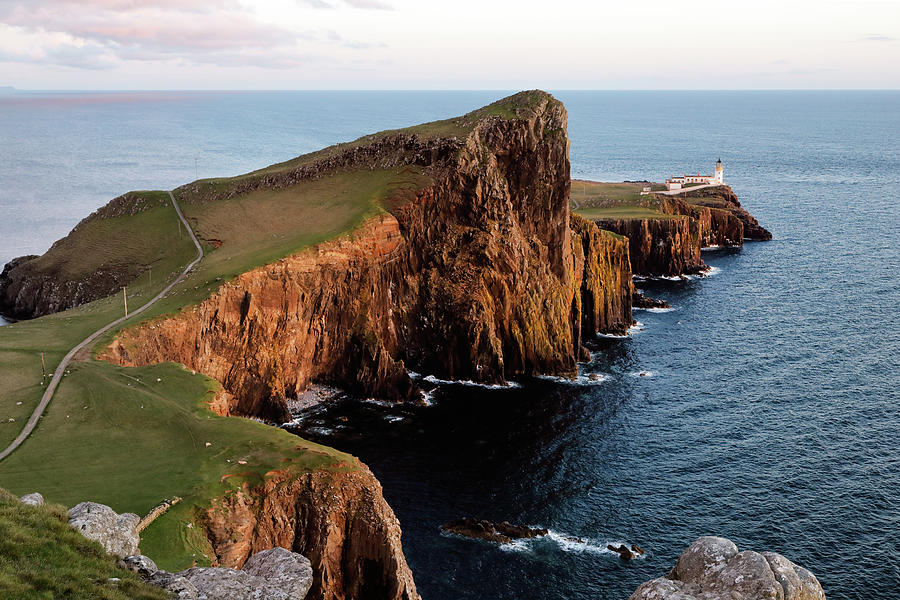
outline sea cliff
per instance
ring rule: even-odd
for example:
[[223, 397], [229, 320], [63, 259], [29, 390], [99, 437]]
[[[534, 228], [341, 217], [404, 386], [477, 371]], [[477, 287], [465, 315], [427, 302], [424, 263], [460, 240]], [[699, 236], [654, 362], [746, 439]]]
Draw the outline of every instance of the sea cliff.
[[[255, 186], [288, 186], [340, 170], [409, 165], [424, 167], [427, 183], [383, 203], [386, 209], [349, 235], [249, 271], [222, 285], [210, 298], [176, 315], [124, 330], [106, 352], [107, 359], [127, 366], [178, 361], [220, 381], [231, 396], [229, 413], [287, 421], [286, 398], [294, 397], [316, 381], [331, 383], [357, 394], [400, 400], [417, 400], [418, 392], [407, 369], [443, 377], [502, 385], [511, 374], [572, 373], [582, 352], [581, 338], [600, 331], [621, 332], [630, 324], [631, 283], [625, 242], [578, 218], [570, 228], [568, 144], [565, 107], [547, 94], [532, 92], [517, 98], [513, 117], [493, 116], [477, 119], [464, 139], [439, 137], [426, 140], [402, 133], [303, 164], [295, 170], [244, 184], [241, 194]], [[177, 191], [187, 201], [216, 202], [215, 195], [198, 199], [194, 189]]]
[[349, 600], [359, 598], [375, 598], [387, 600], [415, 600], [419, 598], [413, 578], [402, 551], [400, 524], [383, 498], [379, 482], [363, 464], [358, 462], [353, 468], [329, 471], [321, 470], [296, 476], [287, 472], [271, 473], [264, 483], [256, 485], [246, 484], [240, 489], [215, 501], [202, 517], [205, 532], [220, 565], [239, 569], [252, 554], [275, 547], [287, 548], [308, 557], [313, 567], [313, 583], [307, 598], [318, 600]]
[[640, 199], [640, 207], [659, 214], [648, 214], [644, 216], [615, 218], [601, 217], [593, 219], [599, 227], [626, 236], [629, 241], [631, 266], [634, 274], [642, 276], [676, 276], [703, 272], [706, 268], [700, 253], [702, 248], [711, 246], [726, 247], [742, 246], [745, 239], [758, 240], [771, 240], [771, 233], [764, 229], [740, 204], [733, 190], [728, 186], [715, 186], [675, 196], [651, 194]]

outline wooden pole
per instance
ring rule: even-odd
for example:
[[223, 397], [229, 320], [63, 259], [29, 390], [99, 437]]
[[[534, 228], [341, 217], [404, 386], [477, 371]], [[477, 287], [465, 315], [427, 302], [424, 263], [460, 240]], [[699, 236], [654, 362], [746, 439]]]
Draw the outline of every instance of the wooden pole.
[[42, 374], [42, 380], [41, 385], [43, 385], [46, 378], [46, 371], [44, 353], [42, 352], [41, 351]]
[[125, 314], [126, 318], [128, 316], [127, 299], [126, 289], [127, 288], [123, 287], [123, 294], [124, 306]]

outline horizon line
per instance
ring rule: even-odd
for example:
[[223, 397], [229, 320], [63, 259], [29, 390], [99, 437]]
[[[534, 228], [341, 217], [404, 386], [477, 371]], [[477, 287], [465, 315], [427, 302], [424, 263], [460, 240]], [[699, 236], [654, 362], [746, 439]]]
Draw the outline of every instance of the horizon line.
[[0, 85], [0, 94], [22, 92], [409, 92], [514, 92], [535, 89], [553, 92], [895, 92], [900, 91], [900, 87], [896, 88], [280, 88], [129, 88], [20, 88]]

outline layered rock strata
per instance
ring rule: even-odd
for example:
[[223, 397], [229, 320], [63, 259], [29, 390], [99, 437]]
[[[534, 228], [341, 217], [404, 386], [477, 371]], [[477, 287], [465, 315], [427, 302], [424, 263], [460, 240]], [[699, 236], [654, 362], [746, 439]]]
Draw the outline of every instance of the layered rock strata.
[[631, 268], [635, 275], [646, 276], [673, 276], [698, 273], [706, 269], [700, 253], [702, 236], [701, 224], [688, 216], [677, 215], [668, 217], [652, 218], [601, 219], [595, 221], [600, 228], [625, 236], [629, 241], [629, 249]]
[[806, 569], [793, 563], [782, 555], [772, 552], [759, 553], [748, 550], [739, 552], [735, 544], [728, 539], [717, 537], [700, 537], [683, 552], [671, 572], [664, 577], [645, 582], [631, 595], [630, 600], [825, 600], [824, 591], [815, 576]]

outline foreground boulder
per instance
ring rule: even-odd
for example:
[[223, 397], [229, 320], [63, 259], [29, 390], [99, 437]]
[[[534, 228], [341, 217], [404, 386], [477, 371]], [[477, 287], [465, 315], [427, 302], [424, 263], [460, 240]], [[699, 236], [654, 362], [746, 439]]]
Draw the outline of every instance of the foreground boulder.
[[68, 523], [87, 538], [99, 542], [108, 553], [119, 557], [123, 557], [140, 554], [138, 547], [140, 541], [138, 527], [140, 517], [131, 513], [118, 514], [108, 506], [92, 502], [82, 502], [69, 510], [69, 518]]
[[675, 567], [667, 576], [645, 582], [631, 595], [630, 600], [825, 600], [824, 592], [815, 575], [779, 554], [771, 552], [759, 553], [747, 550], [739, 552], [735, 544], [726, 538], [706, 536], [698, 538], [679, 558]]
[[253, 554], [240, 570], [216, 567], [194, 567], [178, 573], [171, 573], [158, 569], [152, 560], [144, 556], [128, 556], [121, 561], [122, 566], [139, 573], [147, 583], [165, 589], [177, 600], [304, 600], [312, 585], [313, 575], [310, 560], [299, 554], [280, 547]]
[[506, 521], [498, 523], [470, 518], [462, 518], [443, 524], [441, 529], [449, 533], [496, 543], [509, 543], [515, 539], [528, 539], [547, 535], [548, 529], [534, 528], [514, 525]]
[[282, 548], [275, 548], [252, 555], [240, 570], [212, 567], [195, 567], [177, 574], [192, 583], [197, 589], [201, 597], [210, 600], [243, 600], [248, 599], [271, 600], [303, 600], [312, 585], [313, 576], [310, 561], [301, 555]]

